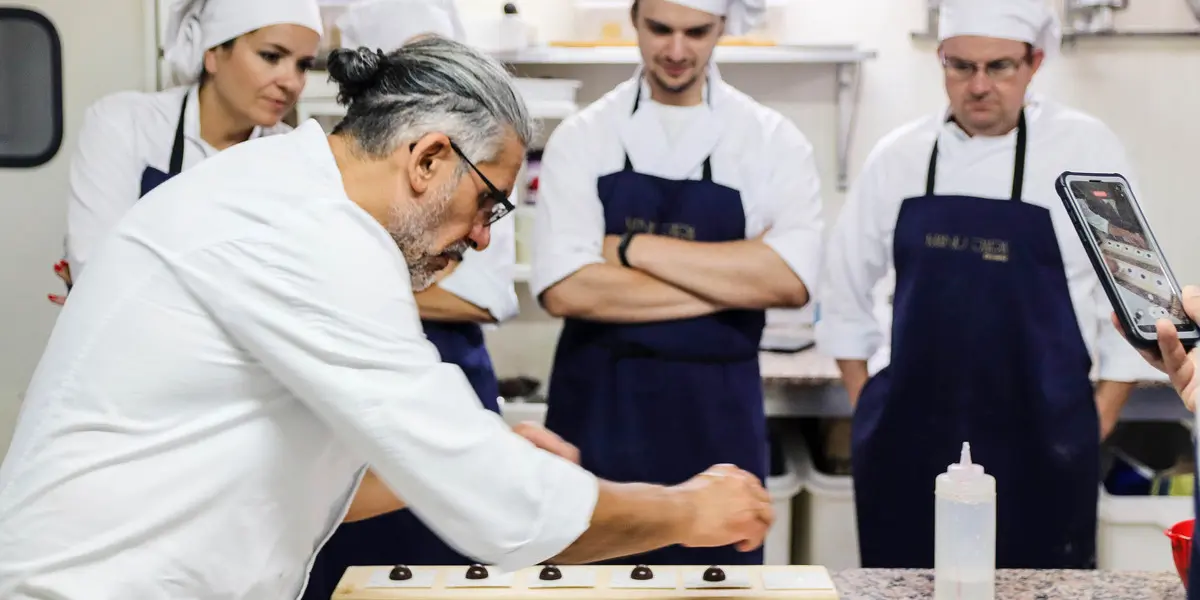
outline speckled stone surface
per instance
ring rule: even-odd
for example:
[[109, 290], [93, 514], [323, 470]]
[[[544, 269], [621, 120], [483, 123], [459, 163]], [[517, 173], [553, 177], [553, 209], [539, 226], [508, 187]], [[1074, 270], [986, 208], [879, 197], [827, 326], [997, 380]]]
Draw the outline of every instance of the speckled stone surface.
[[[1160, 573], [1052, 570], [999, 570], [996, 579], [995, 600], [1186, 600], [1186, 591], [1175, 572]], [[841, 600], [919, 600], [932, 599], [934, 589], [933, 570], [858, 569], [832, 573]]]

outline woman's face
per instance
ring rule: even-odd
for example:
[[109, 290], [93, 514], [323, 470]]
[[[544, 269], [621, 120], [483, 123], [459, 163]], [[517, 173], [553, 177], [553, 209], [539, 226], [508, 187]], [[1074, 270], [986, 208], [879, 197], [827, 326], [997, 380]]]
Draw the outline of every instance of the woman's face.
[[241, 36], [232, 43], [208, 51], [205, 55], [205, 68], [208, 73], [206, 84], [213, 87], [225, 108], [237, 118], [257, 126], [272, 126], [278, 123], [297, 101], [305, 85], [307, 71], [312, 67], [320, 40], [318, 33], [299, 25], [281, 24], [265, 27]]

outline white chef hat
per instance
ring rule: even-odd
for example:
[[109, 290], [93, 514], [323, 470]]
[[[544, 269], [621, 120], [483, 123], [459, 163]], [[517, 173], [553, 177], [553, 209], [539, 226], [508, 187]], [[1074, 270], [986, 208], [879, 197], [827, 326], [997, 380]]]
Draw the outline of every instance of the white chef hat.
[[668, 0], [675, 3], [702, 11], [725, 17], [725, 33], [734, 36], [744, 35], [755, 27], [766, 11], [767, 5], [767, 0]]
[[465, 33], [454, 0], [363, 0], [352, 5], [336, 20], [341, 36], [341, 46], [348, 48], [366, 47], [390, 52], [417, 35], [432, 33], [461, 42], [465, 41]]
[[1028, 43], [1043, 51], [1049, 56], [1057, 52], [1061, 46], [1062, 30], [1058, 17], [1044, 0], [942, 0], [940, 10], [939, 39], [944, 40], [952, 37], [969, 35], [1014, 40]]
[[176, 85], [188, 85], [197, 82], [203, 69], [203, 56], [207, 50], [257, 29], [278, 24], [295, 24], [323, 34], [322, 20], [317, 0], [175, 0], [169, 18], [164, 56], [171, 68], [171, 73]]

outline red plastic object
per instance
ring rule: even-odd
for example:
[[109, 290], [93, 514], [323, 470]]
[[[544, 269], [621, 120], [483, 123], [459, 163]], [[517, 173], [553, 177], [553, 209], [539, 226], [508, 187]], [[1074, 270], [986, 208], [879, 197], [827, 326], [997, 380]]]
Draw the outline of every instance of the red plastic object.
[[1188, 584], [1189, 570], [1192, 548], [1192, 541], [1196, 519], [1189, 519], [1177, 523], [1165, 532], [1171, 543], [1173, 558], [1176, 569], [1186, 589]]

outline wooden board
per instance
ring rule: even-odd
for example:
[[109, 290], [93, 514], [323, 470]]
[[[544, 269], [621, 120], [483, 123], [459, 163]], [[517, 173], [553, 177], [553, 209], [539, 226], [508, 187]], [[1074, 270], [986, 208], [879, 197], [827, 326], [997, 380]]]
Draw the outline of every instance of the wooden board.
[[543, 567], [533, 567], [513, 573], [502, 573], [489, 567], [488, 579], [468, 580], [465, 576], [468, 566], [410, 567], [412, 578], [406, 581], [390, 581], [391, 566], [362, 566], [348, 568], [334, 593], [332, 600], [528, 600], [534, 599], [627, 600], [670, 600], [700, 598], [740, 600], [792, 599], [797, 600], [838, 600], [839, 596], [826, 568], [821, 566], [724, 566], [725, 582], [713, 583], [703, 581], [703, 572], [710, 566], [649, 566], [654, 577], [649, 581], [632, 580], [632, 566], [584, 566], [566, 565], [558, 567], [563, 577], [557, 581], [542, 581], [539, 577]]

